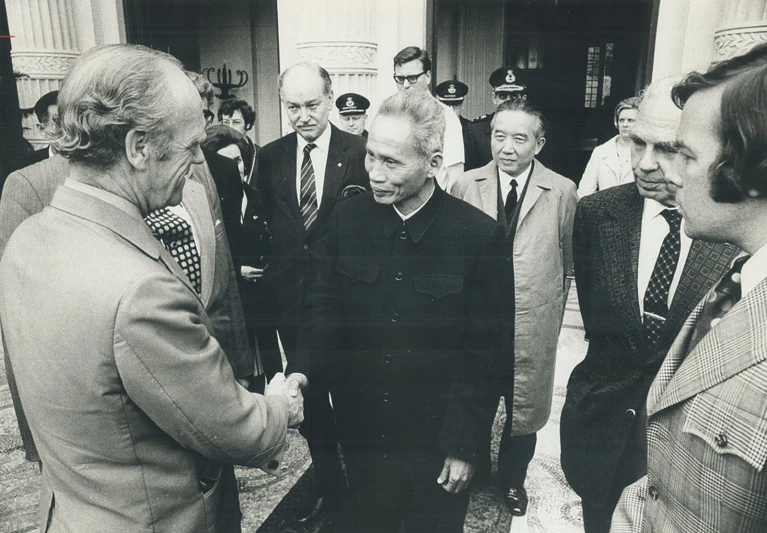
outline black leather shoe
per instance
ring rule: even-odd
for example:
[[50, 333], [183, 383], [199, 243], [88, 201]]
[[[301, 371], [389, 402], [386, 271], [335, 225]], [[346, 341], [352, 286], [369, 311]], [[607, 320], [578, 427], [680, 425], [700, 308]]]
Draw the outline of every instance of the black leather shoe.
[[327, 504], [324, 497], [319, 497], [305, 507], [299, 509], [297, 513], [296, 520], [298, 522], [305, 525], [314, 523], [320, 520], [327, 512]]
[[506, 503], [512, 515], [517, 516], [524, 516], [526, 513], [528, 505], [528, 496], [524, 487], [516, 488], [513, 487], [508, 489], [508, 491], [505, 497]]

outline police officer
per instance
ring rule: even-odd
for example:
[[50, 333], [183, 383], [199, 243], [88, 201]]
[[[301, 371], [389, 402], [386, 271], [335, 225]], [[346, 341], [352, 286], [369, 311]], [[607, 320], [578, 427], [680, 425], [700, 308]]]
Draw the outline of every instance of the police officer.
[[367, 111], [370, 106], [370, 101], [362, 95], [355, 93], [346, 93], [339, 96], [336, 100], [335, 104], [338, 110], [340, 119], [340, 126], [342, 130], [355, 135], [361, 135], [367, 139], [369, 132], [365, 129], [367, 117]]
[[[494, 112], [476, 118], [471, 121], [468, 128], [468, 139], [470, 147], [466, 154], [465, 170], [482, 167], [493, 159], [490, 147], [491, 122], [495, 114]], [[527, 99], [527, 87], [523, 81], [526, 75], [524, 70], [508, 67], [503, 67], [494, 71], [488, 80], [493, 89], [492, 101], [495, 107], [508, 100], [515, 98]]]
[[470, 144], [469, 129], [470, 121], [462, 116], [462, 107], [466, 96], [468, 92], [468, 86], [460, 81], [454, 80], [447, 80], [437, 85], [435, 91], [436, 98], [441, 102], [451, 108], [456, 114], [460, 121], [463, 136], [464, 150], [467, 157], [470, 152], [471, 142]]

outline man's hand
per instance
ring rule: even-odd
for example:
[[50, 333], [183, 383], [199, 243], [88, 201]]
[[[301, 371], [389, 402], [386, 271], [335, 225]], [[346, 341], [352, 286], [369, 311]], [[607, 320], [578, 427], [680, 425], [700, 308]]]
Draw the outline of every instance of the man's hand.
[[467, 488], [473, 477], [476, 468], [471, 463], [449, 456], [445, 459], [443, 468], [437, 481], [448, 493], [458, 494]]
[[268, 384], [265, 391], [265, 396], [281, 396], [287, 399], [289, 410], [289, 416], [288, 427], [296, 427], [301, 424], [304, 418], [303, 397], [299, 389], [287, 381], [283, 373], [277, 373]]
[[289, 389], [290, 395], [297, 396], [300, 390], [304, 390], [308, 385], [308, 379], [305, 374], [299, 373], [291, 373], [286, 379]]
[[240, 273], [242, 278], [246, 281], [256, 282], [257, 280], [262, 278], [264, 274], [264, 269], [259, 269], [251, 266], [243, 265], [240, 269]]

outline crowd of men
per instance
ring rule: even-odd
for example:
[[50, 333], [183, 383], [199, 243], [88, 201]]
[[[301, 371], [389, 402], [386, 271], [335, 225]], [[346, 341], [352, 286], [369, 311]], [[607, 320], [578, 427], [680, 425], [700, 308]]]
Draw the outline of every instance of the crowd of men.
[[[317, 491], [293, 519], [326, 532], [462, 532], [473, 479], [488, 480], [491, 427], [501, 396], [508, 411], [498, 454], [499, 482], [508, 510], [517, 517], [527, 513], [526, 477], [540, 431], [550, 416], [557, 343], [573, 272], [590, 347], [570, 377], [561, 422], [562, 469], [582, 501], [585, 532], [767, 531], [767, 197], [767, 44], [699, 73], [653, 81], [640, 99], [620, 103], [614, 119], [620, 135], [604, 151], [630, 161], [631, 180], [598, 181], [599, 192], [578, 195], [575, 182], [548, 169], [537, 157], [546, 146], [547, 119], [510, 67], [490, 74], [495, 112], [470, 122], [459, 116], [467, 85], [450, 79], [431, 92], [431, 62], [427, 51], [407, 46], [392, 59], [397, 93], [385, 99], [369, 121], [370, 100], [352, 92], [335, 97], [329, 72], [314, 63], [298, 63], [279, 74], [278, 93], [293, 132], [261, 148], [246, 136], [257, 120], [246, 101], [226, 100], [214, 116], [212, 87], [169, 55], [136, 45], [111, 45], [91, 49], [75, 62], [58, 94], [46, 95], [36, 111], [52, 140], [50, 147], [17, 165], [3, 186], [0, 202], [0, 320], [8, 379], [28, 460], [41, 465], [40, 517], [41, 531], [241, 531], [235, 464], [279, 473], [288, 428], [297, 427], [309, 443]], [[335, 105], [343, 130], [328, 120]]]

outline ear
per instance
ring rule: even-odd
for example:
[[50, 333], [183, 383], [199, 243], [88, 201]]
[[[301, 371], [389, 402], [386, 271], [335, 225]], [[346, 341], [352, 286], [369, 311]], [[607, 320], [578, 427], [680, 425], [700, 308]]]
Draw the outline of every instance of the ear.
[[150, 153], [150, 147], [147, 142], [146, 133], [135, 129], [131, 129], [126, 136], [125, 141], [125, 146], [126, 158], [131, 165], [138, 170], [146, 170], [148, 166]]
[[442, 166], [443, 160], [442, 152], [438, 152], [431, 155], [427, 161], [427, 177], [435, 177], [440, 170]]
[[38, 131], [38, 132], [42, 134], [45, 133], [46, 127], [45, 129], [45, 125], [39, 122], [36, 123], [36, 128]]
[[425, 75], [424, 75], [427, 79], [427, 84], [430, 84], [431, 82], [431, 71], [427, 71]]
[[541, 137], [541, 138], [536, 140], [535, 151], [535, 155], [538, 155], [541, 150], [542, 149], [546, 142], [546, 141], [545, 137]]

